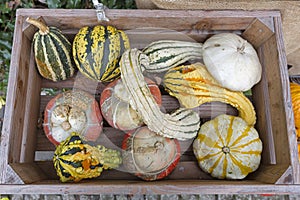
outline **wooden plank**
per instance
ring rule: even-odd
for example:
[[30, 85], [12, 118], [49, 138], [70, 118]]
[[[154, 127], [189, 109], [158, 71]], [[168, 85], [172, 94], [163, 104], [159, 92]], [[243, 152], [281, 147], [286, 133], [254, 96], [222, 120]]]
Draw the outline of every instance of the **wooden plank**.
[[297, 139], [295, 129], [295, 125], [292, 106], [290, 93], [289, 76], [286, 66], [287, 66], [287, 61], [284, 42], [283, 39], [284, 38], [282, 28], [282, 22], [280, 17], [276, 17], [275, 19], [274, 17], [275, 24], [276, 36], [276, 40], [278, 48], [278, 51], [279, 63], [281, 63], [280, 68], [281, 78], [281, 82], [283, 90], [283, 94], [284, 108], [286, 117], [285, 117], [287, 125], [287, 136], [289, 144], [289, 154], [291, 161], [293, 173], [293, 179], [295, 184], [300, 184], [300, 168], [298, 152]]
[[274, 33], [268, 26], [263, 23], [258, 19], [255, 19], [243, 33], [242, 36], [249, 42], [257, 49], [259, 47], [268, 39], [273, 35], [274, 35]]
[[[236, 11], [237, 12], [225, 11], [199, 11], [187, 10], [183, 11], [178, 10], [174, 11], [154, 10], [134, 10], [134, 12], [131, 10], [107, 10], [106, 15], [110, 20], [109, 24], [116, 26], [118, 28], [125, 30], [141, 27], [157, 27], [158, 23], [161, 29], [165, 27], [169, 29], [179, 30], [194, 29], [196, 24], [201, 22], [199, 22], [199, 18], [207, 18], [210, 24], [211, 29], [218, 30], [218, 29], [225, 30], [241, 30], [247, 27], [255, 17], [268, 17], [278, 13], [274, 12], [262, 12], [258, 11], [254, 12]], [[94, 10], [83, 10], [79, 9], [73, 10], [67, 10], [63, 11], [59, 9], [51, 9], [51, 11], [43, 9], [36, 9], [32, 10], [28, 9], [20, 9], [17, 14], [26, 16], [29, 15], [35, 17], [43, 16], [47, 24], [51, 25], [55, 25], [59, 28], [68, 29], [78, 29], [84, 26], [91, 26], [98, 24]], [[57, 18], [54, 16], [60, 16], [59, 25], [57, 22]]]
[[[207, 174], [200, 169], [196, 161], [185, 161], [183, 162], [179, 162], [173, 172], [167, 177], [163, 180], [192, 180], [192, 179], [196, 181], [201, 180], [212, 180], [213, 178], [208, 174]], [[104, 180], [112, 180], [110, 181], [117, 180], [139, 181], [143, 180], [134, 175], [130, 173], [121, 165], [118, 169], [106, 170], [104, 170], [101, 174], [96, 180], [100, 181], [100, 182]], [[59, 180], [58, 175], [57, 177], [56, 172], [51, 161], [40, 161], [35, 163], [42, 169], [43, 173], [43, 174], [47, 175], [47, 180]]]
[[[37, 94], [40, 88], [80, 88], [94, 94], [98, 101], [102, 90], [106, 86], [83, 78], [78, 72], [76, 77], [58, 84], [38, 78], [37, 74], [31, 78], [21, 78], [24, 76], [29, 77], [30, 51], [23, 55], [17, 51], [14, 65], [23, 68], [13, 73], [15, 83], [11, 84], [11, 102], [8, 107], [10, 112], [9, 119], [10, 125], [7, 125], [1, 142], [5, 145], [1, 150], [2, 159], [6, 165], [10, 166], [13, 172], [21, 178], [26, 185], [14, 188], [16, 193], [21, 192], [44, 191], [36, 185], [47, 187], [47, 193], [56, 192], [72, 192], [83, 193], [104, 192], [114, 193], [119, 192], [162, 193], [169, 190], [174, 193], [188, 193], [213, 191], [228, 192], [257, 192], [256, 184], [264, 191], [270, 191], [266, 188], [282, 183], [287, 184], [293, 183], [293, 168], [290, 164], [294, 161], [290, 156], [290, 147], [294, 144], [287, 138], [290, 133], [290, 128], [292, 124], [289, 107], [285, 103], [290, 101], [288, 95], [278, 99], [281, 90], [284, 94], [287, 84], [286, 73], [283, 68], [284, 60], [284, 50], [281, 42], [282, 36], [276, 33], [281, 30], [275, 28], [275, 34], [263, 35], [254, 41], [260, 52], [265, 69], [263, 83], [253, 90], [255, 94], [253, 100], [256, 109], [261, 109], [258, 113], [258, 128], [264, 136], [264, 151], [262, 164], [259, 170], [250, 175], [247, 180], [235, 181], [209, 180], [212, 178], [200, 170], [194, 157], [190, 143], [181, 143], [183, 154], [178, 166], [172, 174], [164, 180], [151, 183], [142, 181], [124, 171], [108, 171], [103, 173], [102, 179], [86, 180], [78, 184], [60, 184], [54, 170], [52, 161], [31, 163], [33, 153], [52, 151], [56, 148], [49, 142], [43, 133], [41, 128], [27, 124], [32, 115], [34, 121], [41, 119], [43, 109], [50, 97], [48, 96], [34, 97], [33, 101], [25, 100], [32, 94]], [[171, 11], [109, 10], [107, 14], [111, 19], [110, 24], [130, 32], [133, 39], [138, 27], [150, 27], [159, 24], [160, 28], [173, 29], [183, 34], [189, 34], [202, 41], [215, 31], [220, 32], [236, 32], [240, 35], [243, 30], [247, 29], [244, 34], [251, 38], [261, 25], [255, 19], [267, 19], [279, 17], [281, 13], [270, 11], [266, 12], [220, 11]], [[56, 25], [72, 38], [78, 29], [85, 25], [97, 25], [94, 10], [57, 10], [21, 9], [16, 12], [20, 19], [17, 24], [25, 31], [17, 41], [22, 51], [30, 47], [30, 40], [34, 30], [27, 29], [28, 25], [23, 24], [25, 16], [42, 17], [50, 25]], [[119, 131], [114, 131], [106, 126], [106, 131], [97, 142], [111, 148], [120, 149], [123, 138], [123, 133]], [[204, 105], [196, 109], [201, 114], [205, 113], [204, 121], [213, 116], [218, 108], [227, 111], [227, 105], [213, 104]], [[164, 93], [165, 108], [168, 112], [179, 107], [179, 103]], [[32, 84], [36, 80], [41, 82], [31, 88], [28, 88], [21, 84]], [[6, 180], [3, 174], [7, 171], [7, 167], [1, 172], [2, 180]], [[29, 138], [36, 134], [37, 144]], [[142, 43], [137, 40], [135, 45], [142, 47]], [[29, 108], [35, 104], [41, 105], [34, 109]], [[16, 95], [24, 97], [24, 100], [17, 99]], [[29, 182], [33, 188], [26, 187]], [[162, 36], [169, 37], [168, 33]], [[261, 101], [262, 97], [268, 100]], [[239, 190], [241, 185], [244, 190]], [[26, 125], [22, 124], [25, 119]], [[19, 163], [25, 161], [30, 163]], [[92, 186], [88, 190], [87, 186]], [[273, 184], [264, 184], [266, 182]]]
[[7, 165], [6, 178], [4, 183], [2, 184], [24, 184], [23, 180], [18, 175], [12, 168], [10, 165]]
[[9, 76], [7, 92], [7, 100], [9, 100], [6, 105], [2, 133], [1, 137], [0, 166], [0, 183], [4, 183], [6, 178], [7, 168], [8, 163], [19, 160], [20, 152], [20, 147], [22, 135], [23, 121], [24, 123], [25, 105], [24, 107], [26, 92], [29, 60], [25, 60], [27, 59], [30, 52], [26, 49], [30, 48], [30, 43], [26, 43], [26, 39], [22, 34], [22, 29], [23, 17], [20, 16], [16, 18], [16, 24], [18, 24], [15, 29], [14, 34], [12, 53]]
[[254, 127], [258, 130], [260, 138], [261, 139], [263, 143], [262, 162], [264, 164], [276, 164], [275, 146], [274, 142], [273, 137], [272, 125], [269, 119], [271, 115], [269, 93], [268, 88], [268, 84], [266, 70], [263, 64], [264, 60], [263, 59], [264, 56], [262, 48], [258, 48], [258, 54], [260, 58], [263, 67], [262, 68], [262, 74], [261, 81], [252, 88], [253, 96], [253, 103], [255, 107], [257, 117], [257, 121]]
[[248, 178], [248, 179], [262, 182], [262, 183], [281, 184], [293, 184], [293, 180], [291, 166], [287, 164], [283, 165], [282, 165], [276, 164], [278, 165], [260, 165], [259, 169], [254, 174], [250, 174]]
[[28, 86], [26, 96], [25, 111], [26, 115], [24, 117], [24, 128], [23, 126], [21, 149], [20, 162], [34, 162], [34, 154], [36, 143], [36, 129], [38, 121], [39, 111], [39, 106], [40, 99], [41, 79], [39, 74], [35, 65], [33, 54], [33, 50], [31, 47], [31, 53], [29, 67]]
[[[281, 77], [281, 73], [283, 73], [281, 63], [279, 63], [278, 56], [276, 37], [272, 36], [269, 40], [264, 43], [262, 47], [264, 49], [263, 66], [264, 64], [268, 85], [268, 87], [271, 113], [270, 117], [273, 129], [272, 128], [275, 147], [276, 163], [280, 164], [287, 163], [291, 163], [289, 153], [288, 134], [287, 129], [285, 107], [286, 102], [283, 96], [286, 92], [282, 86]], [[287, 137], [283, 137], [284, 134]]]
[[47, 177], [45, 173], [34, 163], [11, 163], [10, 166], [16, 174], [20, 177], [24, 184], [28, 184], [43, 180], [45, 180]]
[[76, 194], [80, 195], [93, 194], [142, 194], [197, 194], [259, 194], [257, 195], [266, 194], [271, 195], [290, 194], [298, 194], [300, 190], [300, 185], [283, 185], [263, 184], [253, 181], [216, 181], [218, 180], [207, 181], [179, 180], [175, 182], [171, 180], [150, 182], [118, 180], [116, 181], [97, 181], [87, 180], [89, 181], [84, 181], [79, 184], [69, 183], [59, 184], [59, 181], [47, 181], [24, 185], [1, 185], [0, 190], [1, 194], [37, 194], [37, 190], [39, 194]]

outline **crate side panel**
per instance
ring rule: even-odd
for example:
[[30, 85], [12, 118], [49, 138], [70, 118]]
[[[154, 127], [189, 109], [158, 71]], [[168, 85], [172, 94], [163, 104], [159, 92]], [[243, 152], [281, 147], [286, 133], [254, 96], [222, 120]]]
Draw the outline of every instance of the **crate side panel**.
[[13, 163], [9, 165], [11, 166], [11, 167], [14, 171], [21, 179], [24, 183], [24, 184], [28, 184], [33, 183], [38, 181], [47, 180], [47, 176], [46, 175], [39, 167], [36, 163]]
[[267, 76], [270, 105], [271, 114], [270, 119], [272, 123], [274, 141], [275, 145], [276, 163], [281, 164], [287, 163], [291, 165], [290, 156], [289, 144], [288, 142], [287, 123], [285, 107], [285, 100], [283, 96], [285, 93], [284, 89], [280, 80], [282, 80], [281, 67], [281, 63], [279, 63], [277, 42], [274, 34], [269, 40], [264, 43], [262, 47], [264, 52], [263, 64], [265, 68], [265, 71]]
[[286, 113], [287, 129], [289, 144], [290, 152], [290, 156], [292, 164], [293, 178], [294, 184], [299, 184], [300, 182], [300, 173], [299, 169], [300, 169], [298, 154], [298, 148], [296, 140], [295, 124], [291, 100], [289, 76], [287, 68], [287, 60], [286, 56], [284, 43], [283, 38], [282, 26], [282, 22], [280, 17], [275, 17], [275, 29], [277, 33], [276, 36], [279, 56], [279, 60], [281, 64], [280, 73], [281, 71], [281, 79], [283, 91], [283, 99]]
[[250, 25], [243, 33], [242, 36], [247, 39], [248, 43], [249, 42], [256, 48], [260, 47], [267, 39], [271, 37], [274, 33], [268, 26], [263, 23], [258, 19], [255, 19]]
[[22, 33], [23, 17], [19, 16], [16, 19], [16, 26], [14, 34], [13, 46], [12, 53], [12, 57], [10, 67], [9, 77], [7, 93], [7, 100], [6, 109], [4, 117], [3, 127], [1, 139], [1, 156], [0, 154], [1, 162], [0, 168], [1, 178], [1, 182], [5, 182], [6, 170], [8, 163], [15, 162], [19, 162], [21, 149], [20, 149], [22, 137], [22, 133], [24, 122], [25, 108], [27, 85], [28, 80], [29, 62], [28, 58], [30, 53], [31, 52], [27, 50], [30, 49], [30, 42]]
[[[139, 11], [129, 15], [126, 10], [124, 14], [118, 11], [108, 11], [112, 18], [112, 22], [121, 28], [129, 30], [145, 24], [150, 27], [157, 23], [161, 23], [163, 27], [178, 29], [183, 33], [193, 32], [193, 34], [199, 33], [202, 37], [198, 37], [199, 41], [204, 39], [211, 34], [216, 32], [214, 30], [222, 31], [220, 21], [224, 23], [223, 27], [226, 32], [230, 31], [239, 32], [248, 27], [251, 22], [255, 19], [255, 16], [240, 16], [240, 20], [235, 16], [224, 17], [221, 19], [222, 14], [216, 17], [212, 17], [210, 12], [201, 12], [196, 15], [196, 12], [181, 12], [183, 15], [182, 19], [176, 21], [179, 15], [172, 14], [166, 15], [164, 13], [162, 19], [158, 19], [160, 11], [154, 12], [150, 12], [144, 16]], [[98, 24], [93, 16], [96, 13], [88, 11], [88, 15], [82, 12], [75, 17], [78, 21], [74, 20], [75, 13], [68, 10], [63, 14], [62, 11], [54, 11], [50, 14], [48, 10], [44, 11], [38, 11], [27, 15], [34, 15], [37, 17], [43, 16], [46, 22], [53, 25], [57, 25], [66, 31], [70, 31], [71, 39], [81, 26], [86, 23], [92, 25]], [[209, 182], [202, 182], [197, 180], [204, 179], [206, 180], [210, 178], [200, 172], [195, 176], [197, 163], [189, 157], [191, 155], [184, 155], [184, 159], [170, 176], [171, 182], [178, 182], [176, 180], [189, 178], [193, 182], [189, 185], [209, 184]], [[77, 80], [73, 80], [64, 82], [57, 87], [57, 85], [41, 78], [42, 83], [41, 87], [63, 88], [66, 86], [70, 88], [76, 87], [83, 88], [93, 92], [98, 92], [103, 90], [103, 85], [91, 85], [87, 82], [81, 82]], [[108, 180], [107, 184], [115, 184], [118, 182], [111, 179], [127, 179], [130, 181], [137, 182], [137, 185], [144, 193], [147, 188], [142, 181], [137, 181], [135, 176], [121, 172], [108, 171], [103, 174], [103, 178]], [[56, 181], [58, 180], [51, 162], [41, 165], [47, 176], [34, 176], [36, 180], [43, 180]], [[43, 134], [41, 129], [38, 129], [37, 148], [42, 151], [47, 150], [53, 151], [54, 147], [46, 138]], [[277, 163], [274, 155], [276, 166], [280, 168], [278, 177], [276, 173], [269, 182], [274, 183], [282, 174], [286, 173], [286, 160], [282, 159], [281, 169]], [[122, 137], [113, 138], [108, 137], [110, 143], [104, 143], [118, 148], [122, 141]], [[27, 150], [21, 155], [32, 155], [32, 148], [23, 147]], [[271, 102], [262, 102], [261, 109], [265, 106], [270, 106]], [[220, 181], [215, 185], [222, 184], [227, 185], [232, 183], [225, 181]], [[180, 184], [176, 185], [174, 191], [182, 191]], [[102, 186], [102, 180], [96, 180], [95, 184]], [[38, 162], [38, 166], [33, 173], [39, 173], [40, 167]], [[32, 175], [22, 175], [26, 181]], [[30, 136], [25, 134], [28, 138], [23, 139], [23, 145], [25, 145], [27, 140]], [[167, 180], [162, 182], [166, 189], [166, 184], [171, 183]], [[257, 174], [264, 173], [264, 168], [262, 167]], [[48, 169], [52, 170], [50, 177], [47, 173]], [[270, 119], [265, 115], [265, 123]], [[72, 185], [68, 190], [74, 190], [74, 185]], [[59, 17], [53, 15], [53, 12], [57, 12]], [[268, 87], [268, 81], [266, 77], [265, 82]], [[188, 145], [188, 153], [192, 152]], [[72, 14], [71, 16], [63, 17], [68, 14]], [[170, 20], [174, 23], [169, 26]], [[33, 80], [28, 79], [28, 84]], [[42, 96], [40, 101], [45, 101]], [[38, 87], [32, 91], [38, 91]], [[257, 92], [263, 92], [259, 88]], [[268, 172], [269, 177], [273, 174]], [[145, 20], [151, 19], [149, 23]], [[32, 34], [30, 32], [25, 38]], [[30, 141], [33, 145], [36, 142]], [[132, 22], [127, 21], [132, 18]], [[269, 96], [267, 91], [265, 96]], [[265, 111], [260, 111], [261, 115]], [[46, 148], [42, 146], [48, 144]], [[268, 163], [272, 159], [269, 157]], [[204, 21], [203, 18], [209, 18]], [[60, 184], [58, 181], [54, 184]], [[239, 184], [246, 182], [237, 182]], [[85, 180], [82, 184], [86, 184]], [[256, 180], [256, 175], [253, 180]], [[23, 166], [21, 164], [20, 170]], [[114, 188], [117, 190], [121, 188]], [[156, 13], [158, 15], [152, 15]], [[202, 14], [208, 14], [207, 16]], [[17, 169], [20, 167], [14, 167]], [[38, 100], [33, 101], [38, 102]], [[26, 152], [28, 149], [28, 154]]]
[[263, 184], [253, 181], [218, 181], [214, 180], [208, 181], [197, 181], [199, 182], [184, 180], [179, 180], [175, 182], [171, 180], [152, 182], [118, 180], [116, 181], [108, 181], [88, 180], [79, 184], [67, 183], [61, 184], [57, 181], [42, 181], [37, 183], [25, 185], [3, 185], [0, 189], [1, 194], [37, 194], [36, 190], [40, 194], [80, 194], [84, 195], [89, 194], [97, 194], [95, 195], [104, 194], [153, 194], [196, 194], [259, 194], [257, 195], [266, 194], [270, 195], [287, 194], [298, 194], [300, 189], [300, 185], [281, 185]]
[[[152, 10], [124, 10], [110, 9], [112, 10], [107, 10], [106, 15], [110, 20], [108, 23], [115, 26], [120, 29], [132, 29], [140, 27], [157, 27], [157, 23], [162, 27], [178, 30], [190, 30], [195, 29], [199, 30], [201, 29], [205, 30], [209, 29], [213, 30], [238, 30], [245, 29], [251, 22], [257, 16], [253, 13], [249, 12], [232, 12], [224, 11], [226, 12], [210, 11], [179, 11], [181, 10], [174, 11]], [[66, 29], [78, 29], [84, 26], [93, 26], [99, 23], [97, 20], [94, 10], [67, 10], [53, 9], [49, 10], [41, 9], [20, 9], [20, 13], [25, 16], [29, 16], [38, 17], [43, 16], [47, 25], [55, 25], [59, 28]], [[261, 17], [266, 16], [265, 14], [261, 12]], [[57, 23], [57, 17], [59, 17], [59, 23]], [[103, 24], [106, 22], [100, 22]], [[204, 18], [206, 19], [199, 19]]]
[[253, 103], [255, 108], [257, 119], [257, 123], [256, 121], [255, 127], [258, 131], [260, 138], [262, 141], [263, 145], [262, 158], [261, 162], [266, 165], [271, 164], [276, 164], [275, 146], [273, 136], [272, 125], [270, 120], [271, 115], [269, 94], [268, 87], [268, 82], [266, 73], [266, 69], [263, 64], [264, 62], [264, 52], [262, 48], [257, 49], [262, 65], [262, 76], [260, 82], [252, 88], [253, 96]]
[[41, 82], [41, 78], [35, 65], [33, 53], [33, 49], [31, 47], [31, 53], [29, 57], [30, 61], [28, 79], [29, 77], [28, 83], [28, 87], [26, 96], [25, 115], [24, 119], [23, 138], [22, 138], [20, 162], [34, 162], [34, 154], [36, 147], [36, 138], [38, 122], [39, 112], [39, 108], [40, 100]]

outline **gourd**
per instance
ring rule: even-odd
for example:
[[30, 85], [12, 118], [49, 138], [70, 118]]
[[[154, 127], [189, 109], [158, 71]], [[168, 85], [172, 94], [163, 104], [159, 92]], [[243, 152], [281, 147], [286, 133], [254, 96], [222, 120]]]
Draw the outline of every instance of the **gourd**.
[[72, 48], [71, 44], [65, 36], [61, 32], [58, 28], [50, 26], [50, 27], [46, 26], [43, 22], [37, 20], [29, 17], [25, 20], [29, 23], [39, 28], [39, 30], [34, 34], [32, 43], [34, 54], [34, 56], [38, 70], [41, 76], [45, 78], [56, 82], [57, 81], [65, 80], [73, 76], [75, 69], [75, 65], [72, 56]]
[[256, 130], [253, 126], [249, 126], [243, 119], [239, 117], [222, 114], [211, 120], [203, 124], [200, 129], [197, 137], [193, 143], [193, 150], [201, 169], [212, 176], [219, 179], [243, 179], [250, 173], [256, 170], [259, 166], [261, 158], [262, 147], [262, 143]]
[[300, 143], [297, 144], [298, 148], [298, 159], [300, 163]]
[[232, 33], [222, 33], [214, 35], [208, 39], [203, 43], [203, 61], [211, 75], [216, 79], [219, 84], [228, 89], [235, 91], [246, 91], [252, 88], [255, 84], [259, 82], [261, 78], [262, 68], [257, 53], [251, 44], [241, 37], [236, 34]]
[[300, 85], [296, 83], [290, 83], [290, 87], [291, 95], [292, 105], [294, 114], [295, 128], [296, 126], [297, 137], [300, 138], [300, 130], [299, 132], [300, 124]]
[[92, 146], [87, 143], [81, 138], [79, 134], [73, 132], [70, 136], [57, 147], [54, 154], [53, 159], [54, 166], [59, 177], [61, 182], [65, 182], [72, 181], [77, 182], [83, 179], [94, 178], [100, 176], [103, 170], [111, 169], [115, 169], [122, 163], [122, 159], [121, 154], [118, 150], [109, 149], [101, 145]]
[[172, 172], [178, 163], [180, 158], [180, 146], [178, 140], [174, 139], [166, 138], [158, 135], [154, 132], [151, 131], [145, 126], [137, 129], [126, 134], [123, 141], [122, 146], [123, 152], [122, 150], [123, 165], [127, 172], [134, 174], [140, 178], [147, 181], [151, 181], [165, 178], [167, 176]]
[[73, 55], [76, 65], [80, 72], [89, 78], [96, 81], [105, 82], [109, 82], [119, 77], [120, 75], [120, 70], [118, 64], [120, 58], [123, 52], [130, 47], [129, 40], [127, 36], [123, 31], [116, 28], [112, 26], [106, 26], [99, 25], [92, 27], [88, 27], [88, 26], [81, 28], [74, 38], [73, 45]]
[[44, 113], [44, 119], [43, 128], [46, 135], [49, 140], [55, 145], [57, 145], [71, 135], [72, 132], [76, 132], [84, 137], [85, 140], [92, 141], [96, 141], [102, 132], [103, 126], [103, 121], [98, 103], [93, 96], [86, 92], [78, 89], [74, 89], [60, 93], [53, 98], [47, 103]]
[[197, 113], [191, 110], [192, 109], [181, 108], [170, 114], [163, 113], [160, 108], [155, 101], [149, 89], [142, 73], [142, 66], [146, 66], [149, 65], [149, 60], [147, 56], [137, 49], [129, 49], [124, 52], [121, 58], [120, 62], [121, 76], [123, 83], [133, 101], [130, 101], [130, 105], [140, 114], [144, 122], [148, 127], [152, 131], [162, 136], [169, 138], [173, 138], [181, 140], [193, 139], [196, 135], [200, 125], [200, 119]]
[[[144, 125], [143, 120], [139, 113], [130, 106], [129, 101], [131, 100], [129, 95], [121, 79], [117, 79], [110, 83], [106, 86], [101, 94], [100, 101], [100, 106], [102, 115], [106, 120], [109, 124], [111, 126], [115, 128], [120, 130], [127, 131], [132, 130]], [[147, 78], [145, 78], [146, 81], [151, 93], [155, 100], [158, 105], [161, 105], [162, 100], [160, 91], [158, 87], [154, 82]]]
[[241, 92], [235, 92], [222, 87], [217, 82], [210, 74], [202, 63], [196, 63], [189, 65], [184, 65], [173, 68], [168, 71], [164, 76], [163, 81], [165, 88], [171, 96], [173, 96], [177, 98], [182, 106], [188, 108], [194, 108], [208, 102], [218, 101], [229, 104], [236, 108], [239, 112], [239, 116], [245, 120], [249, 125], [254, 125], [256, 121], [256, 114], [253, 106], [250, 100]]
[[151, 43], [144, 48], [143, 51], [150, 59], [150, 64], [146, 66], [145, 71], [152, 73], [157, 73], [166, 71], [171, 68], [177, 66], [186, 62], [186, 61], [193, 60], [202, 59], [202, 43], [174, 40], [160, 40]]

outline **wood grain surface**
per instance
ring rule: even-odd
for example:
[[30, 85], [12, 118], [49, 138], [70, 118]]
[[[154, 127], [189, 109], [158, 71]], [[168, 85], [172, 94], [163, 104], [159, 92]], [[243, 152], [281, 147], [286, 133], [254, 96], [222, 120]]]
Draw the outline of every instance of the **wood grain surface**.
[[[56, 175], [51, 159], [55, 148], [46, 138], [42, 129], [43, 110], [46, 104], [53, 96], [41, 94], [42, 90], [50, 88], [60, 92], [64, 89], [79, 88], [92, 93], [98, 101], [105, 84], [96, 83], [84, 77], [78, 72], [75, 77], [55, 84], [40, 77], [35, 67], [31, 47], [31, 40], [35, 29], [24, 21], [27, 16], [43, 19], [47, 24], [59, 27], [66, 36], [72, 40], [81, 26], [98, 24], [93, 10], [75, 10], [19, 9], [17, 13], [13, 50], [6, 109], [1, 139], [0, 160], [0, 193], [29, 193], [33, 194], [38, 191], [43, 194], [67, 193], [82, 194], [112, 194], [116, 193], [133, 194], [157, 194], [238, 193], [293, 193], [299, 189], [294, 183], [298, 183], [299, 163], [296, 158], [297, 148], [289, 90], [287, 64], [284, 47], [280, 15], [279, 11], [211, 11], [197, 10], [193, 11], [141, 10], [107, 10], [107, 16], [111, 19], [109, 23], [129, 33], [132, 43], [132, 47], [141, 48], [149, 41], [162, 38], [177, 37], [171, 30], [175, 30], [180, 35], [186, 35], [198, 42], [202, 42], [213, 34], [223, 32], [234, 32], [242, 35], [254, 44], [257, 50], [264, 69], [261, 82], [254, 87], [250, 98], [253, 103], [257, 113], [257, 123], [256, 127], [261, 136], [264, 147], [260, 168], [245, 179], [240, 181], [215, 180], [200, 170], [194, 157], [191, 146], [191, 141], [181, 142], [182, 156], [179, 165], [170, 176], [163, 180], [152, 182], [145, 182], [121, 169], [105, 171], [102, 176], [96, 179], [83, 181], [77, 184], [61, 184]], [[203, 122], [222, 112], [233, 114], [237, 114], [236, 110], [230, 106], [220, 103], [204, 104], [196, 110], [202, 118]], [[97, 142], [113, 148], [120, 148], [123, 139], [124, 133], [107, 126], [106, 123], [102, 136]], [[177, 100], [168, 96], [161, 86], [164, 108], [169, 112], [179, 107]], [[255, 32], [260, 32], [259, 37], [255, 37]], [[149, 40], [142, 40], [143, 36]], [[162, 30], [157, 30], [158, 25]], [[141, 31], [140, 27], [146, 28]]]

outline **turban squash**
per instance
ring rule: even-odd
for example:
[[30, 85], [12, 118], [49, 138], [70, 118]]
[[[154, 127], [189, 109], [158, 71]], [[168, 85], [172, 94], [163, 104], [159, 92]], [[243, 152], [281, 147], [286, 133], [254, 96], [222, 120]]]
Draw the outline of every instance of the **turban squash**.
[[126, 170], [131, 173], [144, 180], [151, 181], [165, 178], [167, 176], [172, 172], [178, 163], [180, 158], [180, 145], [178, 141], [179, 140], [167, 138], [158, 135], [154, 132], [150, 131], [145, 125], [133, 131], [127, 133], [124, 138], [122, 145], [122, 150], [123, 164]]
[[66, 139], [72, 132], [76, 132], [82, 135], [86, 140], [91, 141], [96, 141], [102, 132], [103, 126], [103, 119], [101, 115], [98, 103], [94, 97], [90, 94], [81, 90], [75, 89], [66, 91], [57, 95], [48, 102], [45, 109], [44, 118], [43, 128], [45, 133], [47, 137], [54, 145], [58, 145], [58, 144]]
[[261, 158], [262, 144], [257, 131], [253, 127], [248, 125], [243, 119], [239, 117], [223, 114], [203, 124], [199, 130], [198, 135], [193, 144], [193, 149], [199, 165], [202, 170], [210, 174], [214, 177], [220, 179], [243, 179], [250, 173], [256, 170], [259, 166]]
[[[142, 118], [135, 109], [131, 106], [129, 102], [131, 101], [130, 96], [125, 88], [121, 79], [117, 79], [107, 85], [101, 94], [100, 101], [100, 105], [101, 111], [103, 116], [109, 124], [111, 126], [118, 129], [126, 131], [132, 130], [144, 125], [143, 119]], [[158, 86], [154, 82], [147, 78], [146, 77], [146, 81], [151, 93], [153, 96], [157, 104], [161, 106], [162, 99], [160, 91]]]

